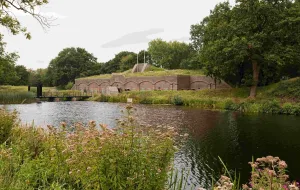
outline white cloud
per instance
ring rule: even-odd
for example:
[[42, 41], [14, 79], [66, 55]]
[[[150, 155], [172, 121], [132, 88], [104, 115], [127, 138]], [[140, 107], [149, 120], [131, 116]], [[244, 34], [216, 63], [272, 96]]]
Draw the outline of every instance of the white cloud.
[[152, 40], [147, 37], [154, 34], [165, 32], [164, 31], [164, 29], [160, 29], [162, 28], [158, 29], [152, 29], [144, 31], [136, 32], [131, 33], [123, 36], [117, 39], [106, 43], [101, 46], [101, 47], [106, 48], [111, 48], [123, 46], [127, 45], [145, 43], [147, 43]]

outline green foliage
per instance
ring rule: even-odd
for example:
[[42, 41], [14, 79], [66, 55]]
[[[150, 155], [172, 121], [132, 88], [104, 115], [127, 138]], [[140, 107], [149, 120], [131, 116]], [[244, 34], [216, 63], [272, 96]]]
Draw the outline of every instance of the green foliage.
[[73, 82], [69, 82], [65, 87], [66, 91], [67, 90], [73, 89], [72, 88], [74, 84]]
[[99, 74], [101, 65], [97, 63], [97, 59], [93, 55], [82, 48], [65, 48], [59, 53], [57, 57], [52, 60], [49, 65], [46, 72], [47, 79], [49, 83], [55, 86], [64, 86], [71, 82], [75, 82], [75, 78], [83, 77], [88, 76]]
[[169, 69], [188, 68], [183, 65], [184, 61], [187, 65], [186, 60], [189, 58], [191, 50], [188, 44], [175, 41], [168, 42], [164, 41], [161, 39], [157, 39], [150, 42], [149, 41], [149, 46], [148, 50], [150, 54], [153, 61], [154, 65], [158, 66], [162, 66], [164, 68]]
[[17, 113], [15, 112], [10, 113], [4, 109], [2, 107], [0, 110], [0, 144], [2, 144], [7, 141], [11, 134], [12, 129], [15, 124], [16, 124], [17, 118]]
[[27, 85], [28, 83], [29, 77], [29, 73], [25, 67], [23, 66], [16, 66], [15, 64], [19, 57], [16, 53], [6, 53], [5, 50], [5, 45], [6, 45], [2, 40], [2, 36], [0, 33], [0, 85]]
[[132, 68], [137, 62], [137, 56], [134, 52], [122, 51], [120, 53], [116, 54], [114, 58], [103, 64], [100, 71], [101, 74], [109, 73], [110, 74], [115, 72], [119, 72], [127, 70]]
[[[167, 70], [160, 68], [158, 68], [154, 66], [150, 66], [145, 72], [139, 73], [132, 73], [131, 70], [126, 71], [122, 73], [118, 73], [123, 75], [126, 77], [134, 77], [153, 76], [166, 76], [183, 75], [194, 75], [201, 76], [203, 75], [203, 71], [201, 70], [187, 70], [179, 69], [171, 70]], [[102, 74], [100, 75], [92, 76], [81, 78], [79, 79], [85, 79], [110, 78], [113, 76], [109, 74], [102, 75]]]
[[0, 104], [18, 104], [27, 103], [31, 103], [35, 101], [34, 96], [36, 95], [32, 92], [1, 92], [0, 90]]
[[[224, 189], [239, 190], [240, 188], [240, 175], [237, 175], [236, 171], [234, 174], [234, 177], [228, 169], [226, 165], [220, 157], [218, 157], [223, 166], [225, 170], [224, 174], [217, 183], [218, 187], [214, 188], [215, 189]], [[230, 177], [229, 178], [227, 177], [226, 176], [226, 175]]]
[[18, 81], [13, 85], [28, 85], [30, 73], [26, 68], [25, 66], [21, 65], [17, 65], [15, 68], [16, 73], [18, 77]]
[[138, 55], [138, 59], [139, 61], [137, 62], [141, 63], [144, 63], [153, 64], [153, 61], [151, 56], [149, 52], [150, 51], [143, 50], [139, 52]]
[[219, 158], [225, 169], [225, 173], [215, 185], [214, 184], [213, 190], [222, 189], [229, 189], [236, 190], [240, 189], [245, 190], [251, 190], [249, 189], [256, 190], [266, 189], [287, 190], [295, 190], [299, 189], [299, 184], [295, 182], [288, 181], [289, 177], [286, 173], [287, 173], [287, 166], [286, 162], [280, 159], [279, 157], [268, 156], [266, 157], [259, 158], [254, 161], [254, 159], [249, 163], [252, 169], [251, 174], [251, 178], [249, 184], [243, 184], [242, 187], [239, 183], [240, 177], [235, 174], [235, 176], [232, 176], [223, 161]]
[[[133, 98], [134, 103], [147, 104], [165, 104], [180, 105], [192, 107], [197, 107], [207, 109], [219, 109], [236, 111], [247, 112], [262, 113], [281, 114], [300, 115], [300, 104], [298, 96], [290, 96], [290, 99], [278, 99], [275, 94], [270, 94], [270, 92], [278, 90], [278, 84], [269, 87], [259, 88], [259, 94], [256, 100], [247, 98], [247, 88], [231, 89], [202, 90], [200, 91], [140, 91], [124, 92], [116, 96], [111, 97], [109, 96], [102, 96], [92, 99], [96, 101], [115, 102], [126, 102], [128, 98]], [[287, 91], [284, 95], [287, 97], [290, 93]]]
[[[227, 2], [221, 3], [217, 5], [208, 17], [204, 18], [202, 22], [191, 27], [191, 35], [192, 45], [196, 51], [200, 54], [199, 59], [204, 65], [207, 75], [214, 77], [218, 79], [223, 79], [237, 85], [247, 85], [255, 87], [257, 85], [263, 85], [278, 81], [281, 76], [292, 77], [299, 76], [300, 70], [300, 34], [293, 31], [299, 31], [300, 15], [299, 2], [290, 0], [286, 1], [268, 0], [249, 0], [251, 1], [238, 0], [236, 4], [232, 6]], [[291, 72], [291, 68], [296, 69]], [[254, 93], [256, 88], [252, 88]]]
[[275, 100], [270, 100], [272, 101], [267, 101], [263, 102], [263, 106], [262, 111], [264, 113], [280, 113], [281, 109], [279, 102]]
[[295, 78], [295, 79], [284, 81], [281, 82], [277, 84], [276, 88], [272, 89], [269, 93], [269, 94], [273, 94], [274, 96], [282, 98], [289, 98], [299, 100], [300, 98], [300, 78]]
[[[30, 15], [36, 19], [43, 27], [49, 27], [52, 19], [41, 15], [37, 13], [36, 9], [43, 5], [49, 2], [46, 0], [23, 0], [17, 2], [13, 0], [0, 0], [0, 25], [8, 30], [11, 34], [16, 35], [22, 32], [28, 40], [31, 36], [27, 29], [21, 25], [21, 23], [14, 14], [14, 12], [19, 12]], [[28, 80], [29, 74], [24, 66], [15, 66], [16, 62], [19, 57], [16, 53], [6, 53], [4, 48], [5, 44], [3, 41], [3, 36], [4, 35], [0, 34], [0, 85], [28, 85]]]
[[4, 85], [13, 84], [17, 83], [18, 79], [18, 77], [15, 68], [15, 63], [19, 57], [18, 56], [16, 53], [5, 53], [5, 49], [4, 49], [6, 44], [2, 42], [2, 36], [0, 33], [0, 85]]
[[177, 95], [173, 97], [173, 101], [172, 101], [174, 105], [176, 105], [180, 106], [184, 104], [184, 103], [181, 97]]
[[283, 103], [282, 109], [282, 113], [284, 114], [299, 115], [300, 115], [300, 104], [296, 105], [298, 104], [286, 103], [284, 105]]
[[43, 86], [53, 86], [49, 78], [50, 76], [48, 74], [48, 70], [46, 69], [39, 69], [35, 70], [29, 70], [29, 82], [28, 80], [29, 85], [33, 86], [37, 86], [39, 84], [43, 84]]
[[175, 133], [174, 129], [163, 127], [158, 128], [146, 127], [141, 127], [135, 124], [131, 111], [132, 107], [128, 105], [124, 119], [119, 121], [118, 127], [114, 129], [110, 129], [105, 125], [100, 125], [101, 130], [98, 129], [94, 121], [90, 122], [87, 127], [77, 123], [74, 127], [69, 127], [62, 123], [60, 129], [48, 125], [48, 130], [31, 126], [15, 126], [11, 132], [9, 144], [2, 144], [0, 147], [0, 183], [2, 189], [51, 189], [55, 187], [59, 189], [151, 189], [165, 189], [168, 178], [169, 169], [175, 151], [173, 138]]
[[28, 14], [35, 18], [43, 27], [49, 27], [50, 25], [49, 21], [52, 20], [37, 13], [36, 8], [38, 8], [43, 5], [48, 3], [48, 0], [24, 0], [17, 2], [13, 0], [1, 0], [0, 3], [1, 8], [0, 9], [0, 25], [1, 25], [6, 28], [14, 35], [16, 35], [20, 33], [23, 33], [27, 39], [30, 39], [31, 37], [30, 33], [27, 31], [26, 27], [23, 27], [19, 21], [17, 19], [12, 12], [15, 11], [19, 11], [19, 12]]

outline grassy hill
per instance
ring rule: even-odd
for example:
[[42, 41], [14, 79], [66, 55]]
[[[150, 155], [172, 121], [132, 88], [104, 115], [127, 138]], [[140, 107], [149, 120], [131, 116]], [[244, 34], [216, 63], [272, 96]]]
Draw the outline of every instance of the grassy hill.
[[[131, 69], [124, 72], [117, 73], [123, 75], [126, 77], [133, 77], [150, 76], [164, 76], [183, 75], [197, 75], [201, 76], [204, 75], [203, 71], [201, 70], [184, 70], [180, 69], [174, 70], [167, 70], [160, 68], [154, 67], [156, 66], [152, 66], [145, 71], [146, 72], [140, 73], [133, 73], [132, 74]], [[111, 78], [112, 76], [112, 74], [106, 74], [102, 75], [99, 75], [81, 78], [79, 78], [80, 80], [89, 79], [100, 79]]]

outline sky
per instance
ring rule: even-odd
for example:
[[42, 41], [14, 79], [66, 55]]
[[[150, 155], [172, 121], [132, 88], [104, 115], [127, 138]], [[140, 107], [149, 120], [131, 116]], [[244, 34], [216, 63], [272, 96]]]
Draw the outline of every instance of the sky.
[[27, 27], [32, 36], [32, 40], [27, 40], [22, 34], [15, 36], [2, 28], [0, 31], [4, 36], [4, 40], [7, 44], [6, 49], [9, 52], [18, 52], [20, 58], [17, 63], [31, 69], [46, 68], [51, 60], [56, 57], [62, 49], [70, 47], [79, 47], [84, 48], [98, 58], [98, 62], [105, 62], [113, 58], [113, 56], [121, 51], [129, 51], [138, 52], [148, 48], [148, 42], [157, 38], [161, 38], [167, 41], [176, 40], [184, 42], [189, 42], [190, 33], [190, 26], [200, 22], [204, 17], [209, 15], [210, 11], [215, 5], [224, 0], [83, 0], [50, 0], [49, 4], [43, 6], [40, 10], [42, 14], [56, 18], [49, 29], [44, 30], [35, 19], [19, 12], [14, 12], [22, 25]]

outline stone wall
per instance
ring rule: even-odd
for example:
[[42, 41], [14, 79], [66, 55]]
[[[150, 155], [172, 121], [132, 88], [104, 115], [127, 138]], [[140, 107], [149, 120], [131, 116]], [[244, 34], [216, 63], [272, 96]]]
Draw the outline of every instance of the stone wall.
[[102, 93], [108, 86], [112, 86], [116, 87], [121, 91], [140, 91], [163, 90], [195, 90], [210, 89], [231, 88], [229, 85], [222, 81], [215, 84], [214, 80], [210, 77], [202, 76], [197, 76], [179, 75], [175, 76], [139, 77], [131, 77], [127, 78], [122, 75], [115, 74], [109, 79], [76, 79], [74, 84], [73, 90], [77, 90], [89, 92]]

